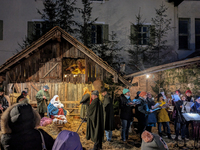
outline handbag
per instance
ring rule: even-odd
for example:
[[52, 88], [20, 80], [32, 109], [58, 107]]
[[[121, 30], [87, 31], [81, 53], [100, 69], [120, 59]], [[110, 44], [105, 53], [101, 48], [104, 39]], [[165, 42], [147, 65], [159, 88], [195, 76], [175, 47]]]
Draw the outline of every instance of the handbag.
[[38, 130], [41, 136], [42, 142], [42, 150], [47, 150], [46, 147], [45, 143], [44, 138], [40, 130]]

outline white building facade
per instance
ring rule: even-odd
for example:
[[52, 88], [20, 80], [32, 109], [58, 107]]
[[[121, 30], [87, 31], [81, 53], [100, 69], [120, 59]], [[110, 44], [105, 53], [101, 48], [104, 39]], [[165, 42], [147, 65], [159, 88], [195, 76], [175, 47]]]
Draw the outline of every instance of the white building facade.
[[[174, 52], [178, 54], [178, 59], [182, 59], [186, 57], [200, 48], [200, 0], [193, 1], [191, 0], [174, 0], [170, 0], [172, 1], [166, 0], [91, 0], [93, 9], [92, 12], [92, 19], [97, 18], [99, 19], [95, 22], [97, 25], [95, 31], [97, 33], [93, 36], [95, 37], [93, 42], [99, 43], [99, 45], [102, 41], [97, 39], [100, 37], [105, 37], [112, 33], [113, 30], [117, 35], [117, 40], [119, 41], [119, 45], [123, 47], [121, 54], [125, 61], [128, 59], [128, 53], [125, 51], [132, 46], [129, 37], [131, 33], [131, 24], [136, 22], [136, 15], [140, 12], [143, 20], [145, 20], [144, 24], [149, 25], [153, 25], [151, 20], [156, 14], [155, 9], [157, 9], [163, 4], [168, 8], [167, 13], [168, 18], [172, 18], [171, 23], [172, 30], [168, 32], [168, 36], [166, 38], [168, 42], [167, 44]], [[28, 34], [30, 26], [30, 22], [41, 22], [41, 16], [37, 13], [37, 9], [42, 10], [43, 6], [43, 0], [30, 0], [32, 1], [17, 0], [13, 1], [9, 0], [0, 0], [0, 53], [1, 51], [0, 60], [0, 65], [5, 62], [8, 58], [12, 57], [13, 53], [16, 53], [16, 49], [19, 49], [18, 42], [20, 45]], [[75, 19], [80, 22], [81, 19], [80, 14], [76, 14]], [[77, 7], [82, 7], [81, 0], [77, 0]]]

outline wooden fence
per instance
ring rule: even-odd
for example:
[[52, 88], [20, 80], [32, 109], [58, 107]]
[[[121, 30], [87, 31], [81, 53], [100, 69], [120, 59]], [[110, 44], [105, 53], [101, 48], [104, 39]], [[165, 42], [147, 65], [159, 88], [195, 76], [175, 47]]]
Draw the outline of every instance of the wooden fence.
[[20, 93], [24, 90], [27, 90], [30, 98], [30, 103], [32, 104], [36, 104], [36, 97], [37, 91], [43, 89], [44, 84], [49, 86], [49, 88], [50, 100], [54, 95], [58, 95], [60, 100], [64, 105], [66, 110], [70, 111], [74, 109], [76, 109], [69, 115], [80, 115], [80, 110], [78, 106], [83, 94], [83, 88], [87, 86], [90, 91], [92, 90], [92, 84], [76, 84], [63, 82], [55, 83], [39, 83], [27, 82], [25, 83], [14, 83], [8, 84], [7, 89], [7, 91], [10, 96], [11, 102], [14, 103], [14, 98], [11, 97], [12, 93]]

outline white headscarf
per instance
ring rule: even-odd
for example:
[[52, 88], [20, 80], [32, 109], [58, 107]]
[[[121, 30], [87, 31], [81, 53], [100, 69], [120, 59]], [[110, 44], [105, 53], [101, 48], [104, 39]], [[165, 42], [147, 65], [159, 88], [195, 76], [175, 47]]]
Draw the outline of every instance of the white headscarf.
[[163, 95], [163, 99], [166, 100], [167, 99], [164, 92], [159, 92]]
[[[53, 102], [55, 102], [57, 97], [58, 97], [60, 96], [56, 95], [51, 99], [50, 103], [53, 104], [55, 103]], [[58, 100], [58, 102], [59, 102], [59, 101]]]

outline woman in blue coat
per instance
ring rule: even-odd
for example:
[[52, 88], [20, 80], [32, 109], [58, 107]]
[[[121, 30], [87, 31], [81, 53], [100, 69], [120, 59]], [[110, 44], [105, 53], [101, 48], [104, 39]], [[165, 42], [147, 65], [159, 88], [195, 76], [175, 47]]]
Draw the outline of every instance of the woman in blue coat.
[[[149, 114], [148, 117], [148, 122], [147, 120], [148, 124], [146, 128], [147, 131], [151, 132], [152, 127], [156, 127], [157, 120], [156, 117], [156, 111], [154, 112]], [[154, 99], [153, 101], [151, 93], [147, 93], [147, 100], [149, 109], [152, 109], [152, 106], [156, 105], [155, 104]]]

